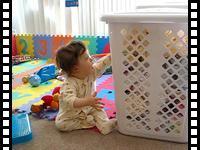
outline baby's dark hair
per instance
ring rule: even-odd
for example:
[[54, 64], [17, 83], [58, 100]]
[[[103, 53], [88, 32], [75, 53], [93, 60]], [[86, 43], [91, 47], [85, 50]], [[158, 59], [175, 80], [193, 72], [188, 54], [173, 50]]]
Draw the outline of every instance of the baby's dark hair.
[[78, 41], [72, 41], [65, 46], [61, 47], [57, 50], [56, 57], [56, 61], [57, 67], [69, 75], [71, 74], [72, 69], [78, 62], [79, 57], [86, 51], [86, 48], [84, 44], [82, 43], [84, 42]]

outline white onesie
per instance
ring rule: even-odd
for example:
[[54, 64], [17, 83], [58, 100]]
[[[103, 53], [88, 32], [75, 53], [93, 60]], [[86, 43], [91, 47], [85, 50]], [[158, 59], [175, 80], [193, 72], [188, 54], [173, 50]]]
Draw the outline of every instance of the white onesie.
[[109, 120], [106, 113], [102, 108], [102, 110], [98, 110], [90, 106], [87, 106], [79, 108], [74, 108], [73, 105], [75, 99], [78, 98], [83, 98], [91, 95], [95, 90], [95, 80], [102, 75], [106, 68], [111, 65], [111, 60], [110, 56], [105, 56], [97, 62], [93, 64], [94, 72], [94, 73], [90, 75], [83, 80], [73, 77], [66, 77], [66, 78], [60, 90], [59, 107], [59, 111], [55, 121], [56, 126], [59, 130], [64, 131], [70, 131], [79, 129], [90, 128], [95, 126], [99, 129], [102, 134], [108, 134], [116, 125], [116, 120]]

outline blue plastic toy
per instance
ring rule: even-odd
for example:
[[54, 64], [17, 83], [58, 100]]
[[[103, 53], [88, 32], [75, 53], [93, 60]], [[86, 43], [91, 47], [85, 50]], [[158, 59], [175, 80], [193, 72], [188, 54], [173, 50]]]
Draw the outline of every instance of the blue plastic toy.
[[29, 119], [28, 114], [22, 113], [18, 113], [20, 114], [13, 114], [12, 117], [12, 144], [16, 144], [26, 142], [32, 139], [32, 132], [30, 123]]
[[50, 64], [50, 65], [45, 66], [42, 68], [37, 72], [36, 73], [41, 79], [41, 83], [48, 81], [48, 80], [56, 78], [57, 74], [56, 73], [57, 69], [55, 65], [54, 64]]
[[29, 83], [34, 87], [36, 87], [40, 85], [41, 81], [40, 75], [39, 77], [37, 74], [33, 74], [31, 75], [30, 75], [29, 79]]
[[51, 65], [47, 65], [43, 67], [38, 71], [28, 77], [28, 80], [30, 84], [34, 87], [36, 87], [40, 85], [40, 84], [49, 80], [54, 79], [56, 78], [58, 74], [58, 70], [54, 64], [49, 64]]

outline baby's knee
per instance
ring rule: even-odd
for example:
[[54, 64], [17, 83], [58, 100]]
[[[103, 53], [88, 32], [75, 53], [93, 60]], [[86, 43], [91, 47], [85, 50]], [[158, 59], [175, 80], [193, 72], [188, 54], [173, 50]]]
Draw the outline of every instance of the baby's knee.
[[60, 131], [63, 131], [70, 132], [71, 130], [66, 124], [62, 123], [55, 123], [56, 128]]
[[67, 121], [59, 121], [55, 123], [57, 129], [61, 131], [69, 132], [77, 129], [80, 129], [80, 122], [76, 120], [71, 120]]

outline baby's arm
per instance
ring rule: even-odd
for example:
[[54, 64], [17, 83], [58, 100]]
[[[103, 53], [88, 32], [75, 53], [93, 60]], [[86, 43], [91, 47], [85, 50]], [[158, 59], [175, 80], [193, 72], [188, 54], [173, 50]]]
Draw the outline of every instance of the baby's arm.
[[83, 98], [77, 98], [74, 102], [74, 106], [73, 104], [74, 108], [78, 108], [86, 106], [91, 106], [97, 109], [102, 109], [103, 107], [103, 103], [102, 103], [98, 101], [102, 99], [100, 98], [96, 98], [95, 95], [96, 97], [96, 92], [94, 93], [90, 96]]
[[101, 76], [107, 68], [108, 67], [111, 65], [111, 54], [109, 54], [107, 55], [102, 58], [98, 60], [99, 61], [93, 64], [94, 72], [94, 77], [95, 79]]
[[96, 92], [92, 94], [94, 95], [92, 95], [84, 98], [78, 98], [77, 96], [77, 92], [75, 87], [69, 83], [67, 81], [63, 87], [61, 91], [62, 101], [72, 109], [75, 108], [80, 108], [86, 106], [90, 106], [94, 107], [98, 109], [102, 108], [102, 103], [101, 103], [98, 101], [102, 99], [100, 98], [96, 98], [95, 95], [96, 97]]

